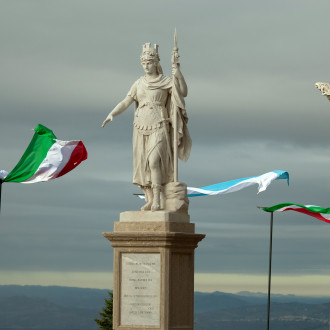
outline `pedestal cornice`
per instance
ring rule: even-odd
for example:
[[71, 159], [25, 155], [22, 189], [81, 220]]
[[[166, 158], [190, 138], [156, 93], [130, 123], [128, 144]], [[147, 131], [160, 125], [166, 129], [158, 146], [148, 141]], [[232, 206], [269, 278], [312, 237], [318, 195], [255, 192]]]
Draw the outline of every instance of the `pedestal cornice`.
[[198, 245], [198, 242], [202, 240], [205, 236], [204, 234], [185, 233], [169, 232], [106, 232], [102, 234], [106, 238], [111, 242], [111, 246], [116, 247], [148, 247], [146, 246], [155, 247], [170, 247], [191, 248], [195, 249]]

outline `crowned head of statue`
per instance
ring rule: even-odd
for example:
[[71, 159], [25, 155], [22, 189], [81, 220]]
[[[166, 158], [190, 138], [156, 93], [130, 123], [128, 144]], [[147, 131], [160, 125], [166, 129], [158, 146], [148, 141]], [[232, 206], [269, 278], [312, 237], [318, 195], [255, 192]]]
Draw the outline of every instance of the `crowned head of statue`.
[[142, 47], [142, 52], [140, 56], [141, 65], [142, 65], [147, 75], [148, 74], [162, 74], [163, 72], [159, 62], [160, 62], [160, 58], [158, 52], [158, 45], [154, 43], [154, 48], [151, 47], [151, 43], [145, 43]]

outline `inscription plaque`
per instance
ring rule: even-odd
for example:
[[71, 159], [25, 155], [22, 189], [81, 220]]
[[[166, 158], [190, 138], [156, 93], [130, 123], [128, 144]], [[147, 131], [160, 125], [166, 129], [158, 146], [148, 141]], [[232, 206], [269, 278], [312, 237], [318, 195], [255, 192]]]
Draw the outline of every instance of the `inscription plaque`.
[[123, 325], [160, 326], [160, 253], [123, 253], [121, 260], [121, 324]]

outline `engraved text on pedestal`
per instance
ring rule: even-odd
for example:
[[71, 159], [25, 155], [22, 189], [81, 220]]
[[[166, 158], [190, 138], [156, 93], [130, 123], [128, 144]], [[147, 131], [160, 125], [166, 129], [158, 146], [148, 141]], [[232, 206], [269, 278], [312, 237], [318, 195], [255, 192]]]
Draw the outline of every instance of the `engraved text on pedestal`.
[[121, 260], [121, 325], [134, 325], [159, 326], [160, 322], [160, 254], [156, 253], [123, 253]]

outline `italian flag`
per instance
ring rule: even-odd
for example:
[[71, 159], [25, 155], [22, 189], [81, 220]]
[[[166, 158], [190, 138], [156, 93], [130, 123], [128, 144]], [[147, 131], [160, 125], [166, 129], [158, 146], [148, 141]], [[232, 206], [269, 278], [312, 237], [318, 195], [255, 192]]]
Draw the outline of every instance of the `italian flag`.
[[330, 223], [330, 208], [323, 208], [319, 206], [311, 205], [303, 205], [291, 203], [281, 203], [283, 204], [278, 204], [271, 207], [263, 207], [262, 209], [267, 212], [272, 212], [276, 211], [279, 212], [290, 211], [290, 210], [306, 214], [307, 215], [314, 217], [325, 222]]
[[60, 177], [74, 169], [77, 166], [83, 161], [87, 159], [87, 151], [82, 141], [64, 141], [58, 140], [52, 131], [46, 127], [40, 124], [34, 129], [35, 133], [28, 147], [20, 160], [13, 170], [9, 173], [4, 170], [0, 171], [0, 180], [4, 182], [33, 183], [47, 181]]

